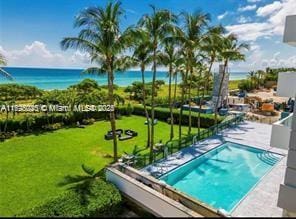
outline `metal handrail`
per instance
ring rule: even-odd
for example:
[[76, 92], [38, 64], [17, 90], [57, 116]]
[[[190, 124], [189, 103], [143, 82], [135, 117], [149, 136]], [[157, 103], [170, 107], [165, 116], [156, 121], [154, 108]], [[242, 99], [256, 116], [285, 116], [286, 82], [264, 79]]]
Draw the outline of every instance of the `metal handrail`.
[[[188, 137], [186, 139], [182, 139], [182, 144], [183, 142], [186, 147], [189, 145], [197, 143], [196, 142], [214, 135], [218, 133], [220, 131], [226, 128], [230, 127], [230, 125], [234, 124], [238, 124], [238, 123], [243, 121], [244, 119], [244, 115], [238, 115], [231, 119], [216, 125], [211, 126], [207, 129], [203, 130], [197, 134], [191, 137], [192, 138]], [[181, 149], [185, 147], [182, 147], [183, 144], [179, 145], [179, 147], [174, 147], [174, 145], [172, 142], [168, 142], [167, 141], [166, 146], [168, 149], [168, 154], [172, 154], [175, 152], [174, 149]], [[146, 155], [139, 155], [140, 158], [144, 160], [144, 164], [143, 167], [147, 165], [146, 161], [148, 160], [148, 165], [152, 163], [149, 162], [149, 155], [145, 154]], [[154, 158], [153, 163], [165, 157], [164, 153], [161, 153], [161, 155], [159, 159], [154, 159], [157, 157], [153, 156]], [[159, 156], [160, 154], [156, 155]]]

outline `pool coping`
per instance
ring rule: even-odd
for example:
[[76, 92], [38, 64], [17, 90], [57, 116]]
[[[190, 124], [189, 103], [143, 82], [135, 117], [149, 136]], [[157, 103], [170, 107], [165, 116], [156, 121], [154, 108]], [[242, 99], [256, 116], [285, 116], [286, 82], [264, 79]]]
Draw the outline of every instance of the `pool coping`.
[[[272, 172], [272, 170], [288, 155], [281, 154], [277, 152], [273, 152], [271, 153], [277, 154], [281, 156], [280, 158], [275, 165], [274, 165], [261, 177], [260, 178], [250, 189], [240, 200], [231, 210], [230, 212], [227, 212], [231, 215], [234, 211], [246, 198], [258, 185], [261, 181], [262, 183], [263, 178], [265, 178], [268, 174]], [[242, 145], [242, 146], [254, 148], [265, 151], [269, 151], [253, 146], [244, 145], [240, 143], [234, 143], [237, 144]]]
[[[266, 149], [267, 150], [254, 146], [245, 145], [243, 144], [231, 141], [223, 141], [222, 143], [212, 148], [207, 151], [206, 151], [195, 157], [194, 157], [183, 163], [179, 166], [175, 167], [164, 173], [159, 176], [155, 177], [156, 178], [158, 179], [167, 174], [173, 171], [190, 162], [205, 155], [213, 150], [219, 148], [217, 147], [221, 147], [224, 144], [228, 142], [231, 143], [239, 145], [245, 147], [254, 148], [258, 150], [269, 152], [282, 156], [282, 157], [279, 161], [284, 157], [287, 155], [283, 154], [282, 154], [278, 152], [271, 151]], [[164, 158], [160, 160], [156, 163], [162, 163], [160, 162], [167, 160]], [[194, 144], [193, 144], [188, 147], [193, 147], [196, 145]], [[179, 151], [174, 153], [175, 154], [179, 153]], [[145, 169], [144, 167], [143, 169]]]
[[[165, 173], [164, 173], [161, 175], [157, 177], [156, 178], [158, 179], [167, 174], [177, 169], [190, 162], [205, 155], [210, 152], [226, 143], [228, 141], [226, 141], [222, 143], [221, 144], [214, 147], [203, 153], [202, 153], [199, 155], [190, 159], [179, 166], [173, 168]], [[166, 160], [164, 159], [163, 159], [158, 162], [156, 163], [162, 163], [160, 162]], [[193, 144], [188, 147], [194, 147], [194, 144]], [[179, 151], [175, 153], [176, 155]]]
[[[227, 140], [224, 140], [219, 144], [212, 148], [200, 154], [199, 155], [188, 160], [182, 164], [173, 168], [157, 177], [153, 177], [167, 184], [166, 182], [160, 179], [160, 178], [169, 173], [176, 170], [177, 169], [194, 160], [202, 157], [221, 146], [229, 142], [230, 143], [236, 144], [240, 146], [254, 149], [262, 151], [269, 152], [275, 154], [280, 155], [280, 158], [275, 165], [270, 168], [250, 189], [238, 202], [230, 211], [226, 211], [225, 209], [218, 209], [212, 206], [210, 206], [218, 211], [224, 210], [230, 217], [231, 215], [235, 210], [247, 197], [258, 185], [265, 177], [267, 175], [283, 160], [287, 155], [282, 153], [272, 151], [272, 148], [268, 149], [267, 148], [265, 149], [255, 146], [246, 145], [241, 143], [231, 141]], [[166, 160], [166, 158], [164, 158], [160, 160], [156, 163], [160, 163]], [[187, 195], [199, 201], [202, 201], [198, 199], [189, 195]], [[195, 144], [193, 144], [188, 147], [195, 147]], [[175, 154], [179, 153], [179, 151], [174, 153]]]

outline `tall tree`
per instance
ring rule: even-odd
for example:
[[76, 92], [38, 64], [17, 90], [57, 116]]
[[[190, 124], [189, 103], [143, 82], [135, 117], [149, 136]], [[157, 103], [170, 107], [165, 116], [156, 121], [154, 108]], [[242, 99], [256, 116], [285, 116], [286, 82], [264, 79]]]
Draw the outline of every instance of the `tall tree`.
[[152, 48], [152, 69], [153, 73], [152, 82], [152, 87], [151, 110], [151, 132], [150, 155], [150, 163], [153, 159], [153, 153], [154, 137], [155, 131], [154, 127], [155, 111], [155, 103], [154, 99], [156, 94], [156, 85], [155, 87], [157, 69], [158, 61], [158, 53], [161, 47], [161, 43], [164, 38], [173, 30], [172, 23], [176, 22], [176, 16], [171, 13], [170, 11], [157, 9], [153, 6], [151, 6], [152, 11], [151, 14], [147, 14], [142, 17], [139, 22], [138, 25], [142, 28], [149, 33], [149, 37]]
[[[200, 45], [202, 38], [203, 31], [207, 25], [210, 19], [209, 14], [207, 14], [197, 11], [192, 14], [185, 12], [182, 13], [183, 20], [182, 33], [179, 39], [182, 43], [183, 51], [184, 49], [185, 65], [185, 86], [188, 87], [188, 91], [189, 115], [189, 119], [188, 134], [192, 133], [191, 132], [191, 128], [192, 124], [191, 119], [191, 88], [192, 84], [190, 80], [188, 85], [188, 74], [192, 77], [194, 70], [195, 66], [197, 65], [196, 54], [201, 45]], [[180, 132], [179, 135], [180, 137]]]
[[[220, 53], [222, 46], [222, 42], [223, 34], [225, 33], [225, 29], [221, 26], [217, 26], [215, 27], [209, 28], [209, 29], [202, 39], [201, 48], [200, 48], [204, 56], [207, 57], [208, 62], [207, 65], [208, 65], [207, 70], [205, 70], [203, 89], [202, 95], [199, 101], [199, 107], [201, 110], [205, 95], [209, 90], [209, 84], [212, 72], [212, 68], [215, 61], [217, 61], [218, 56]], [[200, 116], [201, 116], [199, 112], [198, 119], [198, 134], [200, 134], [201, 122]]]
[[164, 40], [163, 51], [160, 55], [160, 61], [164, 66], [168, 67], [169, 86], [168, 91], [169, 99], [170, 119], [170, 139], [171, 141], [174, 137], [174, 128], [173, 130], [174, 124], [173, 110], [172, 95], [172, 80], [174, 76], [177, 77], [176, 72], [176, 68], [177, 62], [179, 59], [180, 54], [176, 46], [173, 42], [169, 40], [169, 41]]
[[217, 125], [218, 120], [217, 116], [218, 112], [218, 106], [220, 102], [220, 97], [222, 90], [224, 80], [226, 72], [228, 71], [228, 65], [230, 61], [241, 61], [245, 60], [245, 55], [241, 52], [249, 48], [248, 44], [243, 43], [239, 43], [237, 38], [234, 34], [229, 34], [229, 35], [223, 38], [221, 44], [222, 42], [222, 48], [220, 52], [220, 57], [223, 62], [223, 68], [222, 77], [220, 82], [218, 96], [217, 101], [215, 107], [215, 125]]
[[[110, 2], [104, 7], [90, 7], [82, 11], [76, 18], [75, 23], [75, 27], [82, 28], [77, 37], [68, 37], [63, 39], [61, 43], [62, 48], [65, 49], [72, 48], [81, 50], [87, 52], [89, 55], [92, 63], [96, 63], [99, 67], [92, 67], [85, 70], [85, 73], [90, 74], [107, 74], [108, 82], [108, 97], [110, 105], [114, 105], [114, 96], [113, 92], [114, 88], [114, 72], [119, 71], [123, 71], [131, 65], [130, 60], [124, 53], [127, 47], [129, 47], [131, 43], [131, 38], [128, 30], [121, 31], [120, 26], [120, 19], [123, 14], [120, 1], [114, 3]], [[118, 158], [117, 149], [117, 140], [115, 132], [116, 128], [115, 113], [114, 111], [110, 111], [110, 122], [113, 134], [113, 141], [114, 161], [116, 162]]]
[[146, 89], [145, 74], [146, 66], [150, 64], [151, 64], [152, 60], [151, 51], [152, 53], [152, 47], [149, 40], [149, 36], [148, 32], [142, 29], [136, 29], [133, 33], [135, 41], [134, 50], [132, 57], [136, 65], [139, 65], [141, 70], [142, 86], [142, 102], [144, 109], [147, 122], [147, 148], [150, 147], [151, 142], [150, 137], [151, 139], [151, 129], [149, 112], [148, 112], [146, 104]]

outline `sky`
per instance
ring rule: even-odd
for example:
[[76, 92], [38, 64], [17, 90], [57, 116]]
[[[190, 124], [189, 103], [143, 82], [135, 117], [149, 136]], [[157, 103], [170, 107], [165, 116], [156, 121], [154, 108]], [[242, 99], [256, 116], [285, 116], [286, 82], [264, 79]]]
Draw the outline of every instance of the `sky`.
[[[166, 8], [177, 14], [183, 11], [193, 12], [197, 10], [201, 10], [211, 15], [211, 26], [221, 24], [226, 27], [227, 33], [235, 33], [241, 42], [247, 42], [250, 46], [250, 50], [245, 52], [246, 56], [246, 62], [229, 63], [231, 72], [242, 72], [261, 69], [268, 67], [296, 67], [296, 48], [282, 43], [285, 19], [287, 15], [296, 14], [296, 0], [122, 0], [122, 6], [126, 14], [122, 17], [121, 26], [122, 29], [135, 24], [142, 15], [151, 11], [149, 5], [154, 5], [158, 8]], [[73, 27], [74, 18], [82, 10], [90, 6], [104, 6], [109, 0], [0, 0], [0, 53], [4, 55], [8, 62], [8, 66], [27, 67], [48, 67], [52, 68], [56, 67], [67, 68], [84, 68], [90, 65], [87, 55], [79, 51], [71, 50], [63, 51], [60, 47], [60, 41], [65, 37], [76, 36], [79, 30]]]

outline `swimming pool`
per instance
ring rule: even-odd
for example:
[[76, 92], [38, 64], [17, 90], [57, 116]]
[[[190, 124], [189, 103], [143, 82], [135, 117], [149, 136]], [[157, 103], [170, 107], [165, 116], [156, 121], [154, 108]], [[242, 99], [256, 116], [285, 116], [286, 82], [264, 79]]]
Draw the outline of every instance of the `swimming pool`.
[[227, 142], [197, 158], [192, 160], [160, 177], [160, 180], [164, 181], [168, 184], [182, 192], [207, 204], [217, 209], [222, 209], [230, 213], [246, 195], [259, 181], [267, 173], [277, 164], [282, 157], [282, 155], [247, 146], [242, 145], [230, 142]]

